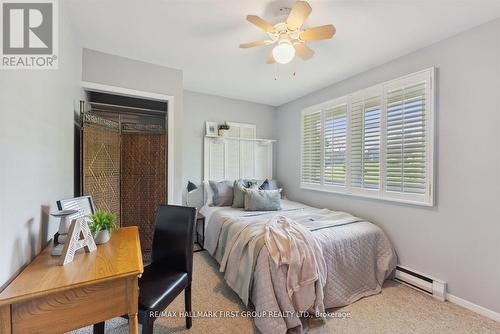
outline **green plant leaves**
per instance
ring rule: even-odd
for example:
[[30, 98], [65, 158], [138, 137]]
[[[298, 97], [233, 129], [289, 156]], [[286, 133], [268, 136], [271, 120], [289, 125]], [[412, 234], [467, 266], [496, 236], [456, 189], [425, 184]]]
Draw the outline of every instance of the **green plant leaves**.
[[116, 215], [110, 212], [98, 210], [93, 214], [88, 217], [93, 221], [89, 225], [91, 232], [94, 236], [100, 231], [106, 230], [111, 234], [113, 230], [117, 228], [115, 223], [116, 219]]

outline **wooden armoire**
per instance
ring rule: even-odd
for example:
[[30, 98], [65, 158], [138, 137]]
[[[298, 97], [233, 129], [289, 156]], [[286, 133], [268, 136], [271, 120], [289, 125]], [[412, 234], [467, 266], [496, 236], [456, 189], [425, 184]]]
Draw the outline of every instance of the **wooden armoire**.
[[117, 226], [139, 226], [142, 251], [148, 253], [151, 249], [155, 214], [159, 204], [167, 204], [167, 137], [166, 128], [167, 107], [166, 103], [159, 104], [133, 98], [116, 97], [100, 93], [90, 93], [90, 100], [80, 113], [80, 194], [93, 196], [97, 209], [113, 212], [117, 217]]

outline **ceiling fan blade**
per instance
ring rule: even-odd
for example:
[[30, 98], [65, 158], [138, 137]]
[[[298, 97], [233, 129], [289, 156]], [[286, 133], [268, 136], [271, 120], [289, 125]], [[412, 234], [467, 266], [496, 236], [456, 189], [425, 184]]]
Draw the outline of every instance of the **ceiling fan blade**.
[[258, 16], [254, 15], [248, 15], [247, 18], [248, 21], [267, 32], [271, 33], [275, 31], [274, 27], [270, 24]]
[[271, 40], [258, 40], [260, 41], [256, 41], [248, 43], [240, 44], [239, 48], [249, 48], [261, 46], [272, 44], [274, 42]]
[[275, 63], [275, 60], [272, 54], [273, 53], [270, 53], [266, 61], [267, 64], [271, 64]]
[[293, 6], [291, 11], [288, 17], [286, 22], [287, 26], [290, 30], [295, 30], [300, 28], [309, 15], [311, 13], [312, 9], [309, 4], [305, 1], [297, 1]]
[[317, 40], [328, 39], [332, 38], [336, 31], [335, 27], [332, 25], [325, 25], [323, 26], [315, 27], [307, 29], [301, 33], [300, 34], [299, 36], [300, 40], [306, 41]]
[[304, 60], [308, 60], [309, 59], [314, 55], [314, 51], [303, 43], [295, 43], [294, 45], [295, 51], [297, 56]]

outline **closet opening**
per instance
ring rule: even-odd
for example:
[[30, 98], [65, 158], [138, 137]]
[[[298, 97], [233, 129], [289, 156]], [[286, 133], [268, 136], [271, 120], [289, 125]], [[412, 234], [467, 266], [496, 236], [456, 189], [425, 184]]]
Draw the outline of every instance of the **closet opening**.
[[79, 165], [79, 195], [91, 195], [98, 209], [109, 211], [116, 214], [118, 227], [138, 226], [140, 235], [142, 250], [146, 257], [151, 252], [155, 214], [159, 205], [167, 203], [168, 175], [167, 159], [168, 155], [168, 101], [159, 101], [87, 90], [87, 102], [80, 102], [79, 141]]

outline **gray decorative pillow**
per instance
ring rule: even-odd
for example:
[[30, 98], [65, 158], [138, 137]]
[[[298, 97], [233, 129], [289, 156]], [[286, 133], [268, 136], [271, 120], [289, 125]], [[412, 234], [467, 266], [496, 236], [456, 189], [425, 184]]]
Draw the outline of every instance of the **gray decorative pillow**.
[[222, 181], [218, 182], [214, 181], [209, 181], [211, 187], [213, 191], [213, 206], [231, 206], [233, 202], [233, 185], [231, 181]]
[[281, 210], [281, 189], [269, 190], [249, 189], [245, 189], [244, 207], [246, 211], [276, 211]]
[[262, 183], [259, 187], [260, 190], [274, 190], [279, 189], [278, 185], [276, 180], [271, 180], [267, 179], [262, 182]]
[[256, 181], [252, 180], [241, 179], [234, 181], [234, 183], [233, 189], [234, 195], [232, 205], [233, 208], [243, 208], [244, 206], [244, 200], [245, 194], [244, 190], [252, 187], [256, 185]]

